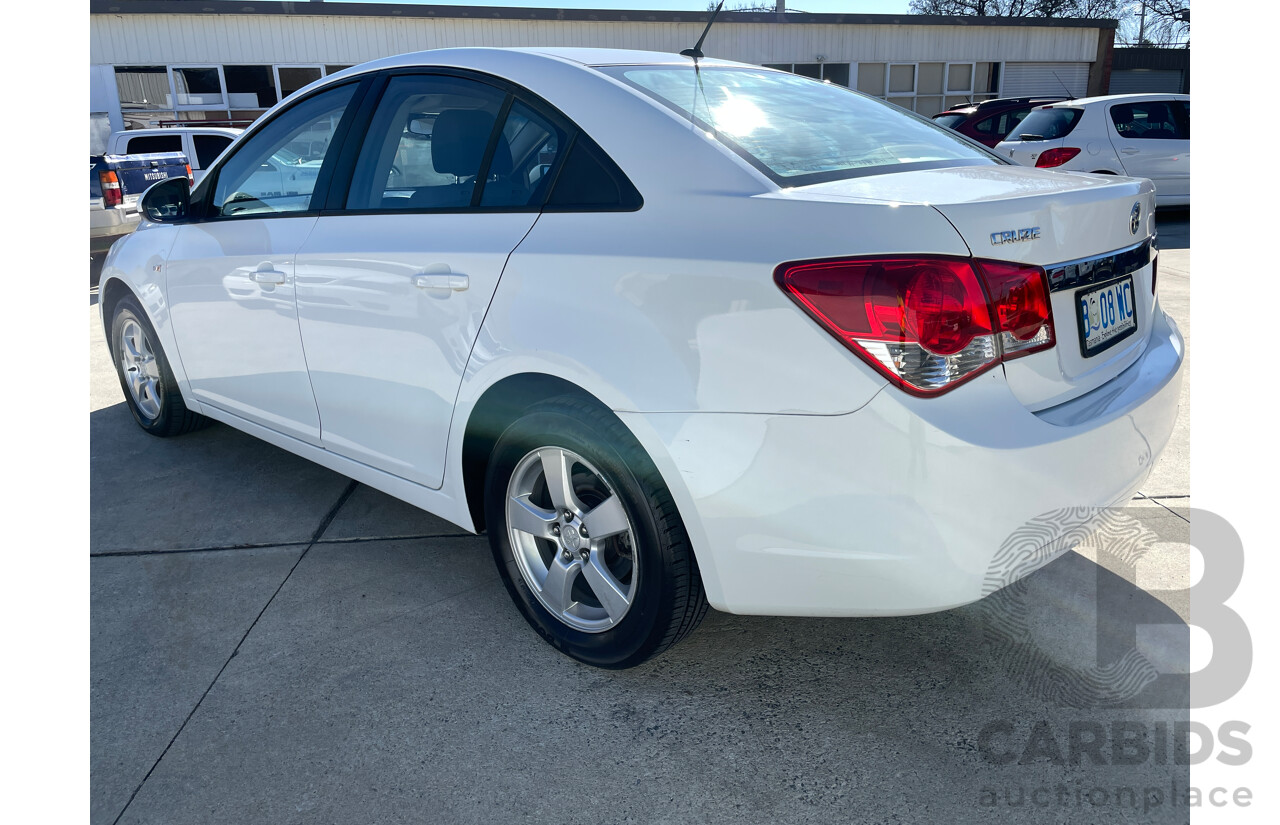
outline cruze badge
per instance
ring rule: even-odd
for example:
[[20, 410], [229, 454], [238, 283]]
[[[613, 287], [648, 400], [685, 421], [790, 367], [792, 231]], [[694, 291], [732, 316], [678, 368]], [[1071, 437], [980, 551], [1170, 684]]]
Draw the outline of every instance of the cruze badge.
[[1137, 234], [1140, 224], [1141, 209], [1139, 203], [1135, 203], [1132, 208], [1130, 215], [1129, 226], [1131, 234]]
[[1040, 238], [1040, 227], [1032, 227], [991, 233], [990, 237], [992, 245], [999, 245], [1034, 240]]

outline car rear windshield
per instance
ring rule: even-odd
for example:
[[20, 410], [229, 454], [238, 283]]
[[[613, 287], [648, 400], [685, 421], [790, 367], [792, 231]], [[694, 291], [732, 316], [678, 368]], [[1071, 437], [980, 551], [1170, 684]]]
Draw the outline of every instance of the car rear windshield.
[[1074, 128], [1084, 110], [1072, 108], [1053, 107], [1032, 110], [1028, 116], [1005, 138], [1009, 141], [1028, 140], [1050, 140], [1066, 137]]
[[954, 129], [964, 122], [968, 116], [965, 114], [955, 113], [953, 114], [941, 114], [933, 116], [933, 122], [941, 126]]
[[699, 125], [779, 185], [788, 187], [889, 172], [972, 165], [996, 165], [1003, 162], [950, 131], [901, 108], [835, 85], [776, 71], [710, 66], [697, 70], [690, 66], [612, 66], [599, 69], [626, 83]]

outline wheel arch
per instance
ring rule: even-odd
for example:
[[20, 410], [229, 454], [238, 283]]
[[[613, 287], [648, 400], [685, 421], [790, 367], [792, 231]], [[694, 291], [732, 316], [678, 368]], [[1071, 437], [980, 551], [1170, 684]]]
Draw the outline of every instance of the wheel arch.
[[139, 297], [121, 278], [111, 277], [99, 283], [99, 298], [100, 314], [108, 347], [114, 358], [115, 354], [112, 350], [111, 333], [111, 325], [116, 307], [123, 297], [132, 297], [140, 306], [144, 306]]
[[537, 403], [557, 397], [571, 397], [579, 399], [612, 413], [608, 405], [577, 384], [563, 378], [544, 373], [525, 372], [506, 376], [485, 389], [470, 410], [462, 438], [461, 457], [464, 494], [467, 506], [477, 533], [485, 530], [484, 507], [484, 483], [490, 454], [500, 435], [528, 409]]

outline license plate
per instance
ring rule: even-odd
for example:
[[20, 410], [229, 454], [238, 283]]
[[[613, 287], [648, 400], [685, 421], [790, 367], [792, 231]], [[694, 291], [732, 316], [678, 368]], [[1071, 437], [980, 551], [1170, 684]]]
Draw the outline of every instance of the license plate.
[[1112, 346], [1136, 331], [1136, 319], [1132, 277], [1126, 277], [1100, 288], [1077, 291], [1077, 313], [1081, 338], [1080, 345], [1082, 355], [1087, 358]]

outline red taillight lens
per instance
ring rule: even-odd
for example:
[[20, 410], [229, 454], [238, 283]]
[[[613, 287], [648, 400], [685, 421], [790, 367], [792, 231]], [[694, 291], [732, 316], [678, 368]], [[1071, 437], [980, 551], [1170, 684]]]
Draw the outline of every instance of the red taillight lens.
[[100, 185], [105, 207], [113, 207], [121, 204], [123, 199], [122, 192], [116, 171], [104, 171], [99, 173]]
[[185, 165], [186, 176], [190, 182], [194, 183], [193, 175], [191, 167], [189, 163]]
[[1054, 340], [1047, 274], [1039, 267], [1013, 263], [982, 260], [976, 262], [991, 301], [992, 314], [1001, 335], [1001, 350], [1006, 359], [1053, 346]]
[[936, 257], [889, 257], [852, 260], [801, 262], [779, 266], [774, 279], [792, 299], [831, 334], [900, 387], [915, 394], [930, 395], [943, 392], [1001, 362], [1001, 358], [1053, 345], [1053, 332], [1046, 277], [1042, 269], [1019, 264]]
[[1047, 150], [1039, 155], [1036, 161], [1036, 167], [1041, 168], [1050, 168], [1062, 165], [1070, 160], [1079, 154], [1081, 150], [1078, 148], [1062, 147]]

